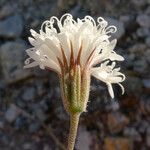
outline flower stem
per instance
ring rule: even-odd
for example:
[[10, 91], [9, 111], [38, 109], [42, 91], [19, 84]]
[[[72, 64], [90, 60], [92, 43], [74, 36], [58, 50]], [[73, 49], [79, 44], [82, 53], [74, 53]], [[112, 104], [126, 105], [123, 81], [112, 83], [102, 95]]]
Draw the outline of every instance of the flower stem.
[[75, 141], [77, 133], [78, 125], [79, 121], [80, 113], [72, 113], [74, 114], [70, 114], [70, 128], [68, 141], [68, 145], [67, 150], [73, 150], [74, 149]]

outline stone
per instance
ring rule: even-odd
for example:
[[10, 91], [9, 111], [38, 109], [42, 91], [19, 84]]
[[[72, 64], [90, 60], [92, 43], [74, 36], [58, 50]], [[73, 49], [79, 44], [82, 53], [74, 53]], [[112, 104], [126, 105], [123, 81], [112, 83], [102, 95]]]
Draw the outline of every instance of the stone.
[[146, 10], [145, 13], [145, 14], [150, 15], [150, 5], [149, 5]]
[[28, 101], [30, 101], [34, 99], [36, 92], [34, 87], [29, 87], [25, 88], [25, 89], [22, 95], [23, 100]]
[[27, 118], [22, 115], [19, 115], [16, 119], [14, 123], [14, 126], [15, 130], [18, 130], [23, 128], [27, 123]]
[[146, 137], [146, 143], [149, 148], [150, 146], [150, 135]]
[[141, 136], [135, 128], [129, 127], [131, 128], [125, 128], [124, 133], [123, 131], [124, 135], [124, 136], [128, 137], [135, 141], [140, 142], [142, 141], [142, 137]]
[[81, 19], [82, 17], [83, 19], [85, 15], [86, 17], [87, 12], [85, 10], [81, 9], [81, 5], [76, 5], [71, 11], [70, 13], [75, 17], [77, 17]]
[[111, 133], [118, 133], [124, 129], [124, 127], [126, 127], [129, 123], [129, 119], [125, 116], [122, 114], [118, 112], [113, 112], [115, 113], [109, 113], [107, 117], [107, 122], [108, 128]]
[[61, 103], [58, 107], [58, 105], [56, 106], [55, 107], [55, 112], [58, 118], [62, 120], [68, 121], [69, 118], [68, 118], [67, 114], [66, 114], [64, 109]]
[[5, 17], [9, 16], [14, 13], [14, 7], [11, 7], [13, 6], [8, 4], [4, 6], [3, 6], [1, 10], [0, 11], [0, 19], [7, 18]]
[[[145, 134], [146, 132], [149, 136], [149, 131], [148, 133], [149, 129], [148, 131], [149, 127], [149, 122], [143, 119], [141, 119], [140, 123], [138, 125], [138, 129], [137, 129], [140, 134]], [[149, 100], [149, 99], [148, 98], [148, 100]], [[143, 113], [142, 112], [142, 114], [143, 114]]]
[[4, 78], [7, 83], [12, 83], [20, 80], [26, 78], [31, 75], [31, 72], [28, 70], [23, 69], [25, 57], [25, 51], [26, 47], [24, 42], [22, 41], [17, 41], [13, 42], [7, 42], [0, 47], [0, 62], [2, 67], [2, 71]]
[[0, 21], [0, 37], [11, 38], [16, 38], [20, 36], [23, 30], [23, 21], [20, 15], [13, 15], [15, 16], [11, 16], [6, 19], [2, 21]]
[[131, 108], [135, 109], [137, 106], [138, 101], [139, 103], [139, 98], [133, 94], [131, 95], [132, 94], [127, 94], [127, 96], [123, 97], [121, 101], [120, 102], [120, 107], [124, 109], [131, 109]]
[[[145, 50], [144, 55], [145, 58], [148, 63], [150, 63], [150, 48], [149, 48]], [[150, 76], [149, 75], [149, 77], [150, 77]]]
[[147, 132], [147, 135], [150, 135], [150, 128], [148, 124], [147, 130], [146, 134]]
[[5, 90], [6, 86], [4, 81], [0, 80], [0, 104], [3, 100], [3, 98], [5, 94]]
[[39, 104], [42, 109], [44, 112], [48, 111], [49, 107], [47, 104], [47, 103], [46, 99], [42, 99]]
[[136, 44], [128, 48], [128, 51], [131, 53], [136, 53], [137, 55], [137, 51], [139, 53], [143, 53], [143, 50], [144, 52], [146, 48], [145, 44], [138, 43], [140, 44]]
[[75, 147], [78, 149], [76, 150], [90, 150], [90, 146], [92, 143], [92, 137], [90, 133], [91, 132], [89, 132], [83, 127], [79, 127], [79, 131], [78, 134], [79, 132], [77, 139], [77, 143]]
[[[149, 98], [147, 99], [142, 99], [140, 102], [140, 109], [141, 113], [145, 115], [149, 115], [150, 113], [150, 108], [149, 110], [150, 106], [150, 103]], [[144, 126], [144, 125], [140, 127], [142, 128], [146, 127]], [[143, 122], [144, 124], [144, 121]]]
[[124, 35], [125, 31], [124, 24], [118, 20], [116, 19], [106, 17], [105, 19], [108, 21], [109, 25], [113, 25], [117, 27], [117, 32], [112, 34], [112, 37], [115, 38], [119, 39], [120, 38]]
[[130, 53], [128, 54], [124, 54], [124, 57], [126, 61], [125, 60], [124, 65], [127, 67], [125, 68], [129, 68], [133, 67], [133, 62], [135, 59], [135, 53]]
[[[150, 36], [148, 37], [147, 37], [145, 42], [148, 47], [150, 47]], [[150, 35], [150, 34], [149, 33], [149, 35]]]
[[4, 129], [4, 122], [0, 120], [0, 129]]
[[144, 59], [146, 58], [140, 58], [142, 59], [139, 58], [138, 60], [134, 61], [134, 66], [133, 67], [134, 71], [138, 72], [142, 74], [147, 73], [149, 65], [148, 66], [148, 62]]
[[130, 95], [139, 97], [143, 91], [143, 84], [140, 78], [136, 77], [127, 76], [129, 77], [127, 78], [126, 79], [124, 83], [124, 86], [126, 90], [127, 91], [125, 91], [127, 95]]
[[147, 130], [146, 134], [147, 132], [146, 139], [146, 143], [149, 148], [150, 146], [150, 126], [149, 128], [148, 126]]
[[1, 91], [2, 90], [6, 88], [6, 84], [5, 84], [4, 80], [0, 80], [0, 93]]
[[39, 108], [34, 111], [37, 118], [42, 122], [46, 120], [47, 119], [47, 115], [45, 114], [41, 108]]
[[115, 111], [119, 110], [120, 107], [118, 102], [117, 101], [113, 101], [113, 100], [109, 102], [111, 103], [107, 106], [106, 107], [107, 110], [110, 111]]
[[57, 1], [57, 5], [59, 9], [60, 10], [64, 10], [68, 9], [69, 6], [75, 4], [75, 0], [69, 0], [71, 1], [63, 0], [59, 0]]
[[121, 15], [119, 18], [120, 22], [123, 22], [124, 26], [127, 27], [129, 26], [132, 21], [132, 19], [130, 15]]
[[48, 144], [46, 144], [43, 146], [43, 150], [52, 150]]
[[35, 133], [39, 130], [41, 126], [40, 123], [36, 122], [35, 123], [31, 123], [29, 126], [29, 129], [28, 129], [30, 133]]
[[[8, 135], [6, 134], [0, 133], [0, 139], [1, 145], [9, 145], [10, 143], [10, 139]], [[5, 150], [7, 150], [6, 148]], [[1, 148], [2, 148], [2, 147], [1, 146]], [[4, 149], [3, 148], [3, 150], [4, 150]]]
[[150, 90], [150, 79], [143, 79], [142, 81], [145, 88], [149, 88]]
[[132, 3], [139, 7], [141, 7], [147, 4], [147, 0], [132, 0]]
[[23, 149], [26, 150], [30, 150], [32, 148], [32, 144], [30, 143], [24, 143], [23, 145]]
[[113, 138], [111, 137], [106, 137], [104, 140], [104, 150], [133, 150], [133, 143], [131, 139], [118, 137]]
[[150, 16], [145, 14], [141, 14], [137, 16], [136, 20], [139, 25], [143, 27], [149, 28], [150, 26]]
[[140, 28], [138, 28], [137, 31], [137, 35], [140, 37], [146, 37], [150, 35], [150, 30], [148, 28], [142, 27]]
[[5, 119], [10, 123], [14, 122], [18, 116], [21, 112], [17, 107], [16, 105], [12, 104], [11, 104], [5, 113]]
[[130, 21], [130, 16], [128, 15], [121, 15], [119, 19], [120, 21], [126, 23]]

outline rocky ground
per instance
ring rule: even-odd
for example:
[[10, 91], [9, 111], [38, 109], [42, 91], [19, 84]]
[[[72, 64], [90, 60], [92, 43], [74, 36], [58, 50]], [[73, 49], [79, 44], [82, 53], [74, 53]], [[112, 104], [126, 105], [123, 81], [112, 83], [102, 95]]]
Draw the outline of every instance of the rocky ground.
[[150, 0], [92, 0], [4, 0], [0, 0], [0, 150], [54, 150], [65, 149], [66, 142], [69, 124], [69, 119], [62, 106], [58, 78], [54, 72], [43, 71], [38, 68], [23, 70], [24, 61], [26, 57], [25, 51], [29, 46], [27, 39], [29, 35], [29, 29], [32, 28], [38, 30], [42, 22], [53, 15], [60, 16], [67, 11], [77, 17], [82, 17], [86, 15], [91, 15], [94, 17], [103, 16], [112, 24], [118, 27], [118, 31], [114, 36], [118, 38], [117, 51], [125, 57], [125, 62], [121, 63], [122, 71], [126, 74], [127, 78], [124, 83], [125, 89], [125, 95], [121, 96], [119, 87], [115, 87], [116, 98], [112, 101], [108, 94], [106, 86], [93, 78], [92, 81], [90, 97], [90, 101], [88, 105], [88, 112], [83, 114], [80, 121], [80, 125], [78, 139], [76, 146], [76, 150], [146, 150], [150, 149], [150, 64]]

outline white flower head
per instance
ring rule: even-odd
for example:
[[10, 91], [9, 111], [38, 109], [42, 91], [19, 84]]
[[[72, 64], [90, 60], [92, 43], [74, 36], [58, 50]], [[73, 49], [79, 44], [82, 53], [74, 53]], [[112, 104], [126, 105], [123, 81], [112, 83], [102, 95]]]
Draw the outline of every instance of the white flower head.
[[115, 39], [110, 42], [111, 33], [113, 33], [117, 30], [115, 26], [108, 26], [108, 22], [101, 17], [98, 18], [96, 23], [91, 16], [86, 16], [82, 19], [77, 18], [77, 21], [74, 20], [71, 14], [65, 14], [59, 19], [54, 16], [50, 18], [50, 20], [45, 21], [42, 25], [39, 33], [38, 33], [31, 29], [31, 35], [33, 36], [28, 38], [33, 47], [27, 50], [26, 51], [29, 57], [25, 62], [25, 68], [28, 68], [38, 66], [42, 69], [48, 69], [52, 70], [56, 72], [61, 76], [67, 75], [67, 72], [69, 76], [74, 68], [80, 68], [81, 73], [81, 77], [88, 72], [90, 77], [92, 75], [98, 79], [106, 83], [108, 87], [109, 92], [112, 98], [114, 97], [114, 93], [112, 88], [112, 84], [116, 84], [120, 85], [123, 93], [124, 89], [120, 83], [125, 80], [125, 76], [119, 72], [120, 68], [115, 68], [115, 61], [123, 61], [124, 59], [123, 57], [117, 54], [114, 50], [117, 40]]

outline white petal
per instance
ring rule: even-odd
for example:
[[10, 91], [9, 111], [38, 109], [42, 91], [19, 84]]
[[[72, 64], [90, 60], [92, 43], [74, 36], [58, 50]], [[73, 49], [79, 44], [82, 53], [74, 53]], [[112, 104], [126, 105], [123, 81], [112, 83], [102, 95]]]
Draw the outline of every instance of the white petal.
[[24, 68], [29, 68], [34, 67], [39, 65], [40, 64], [36, 61], [33, 62], [24, 66]]
[[122, 77], [119, 77], [116, 76], [112, 77], [108, 77], [108, 80], [112, 83], [117, 83], [122, 82]]
[[96, 78], [104, 82], [107, 82], [108, 73], [104, 70], [101, 70], [100, 66], [99, 68], [96, 68], [92, 69], [92, 70], [91, 74]]
[[116, 68], [113, 70], [117, 72], [120, 70], [120, 67]]
[[81, 46], [80, 33], [76, 33], [75, 35], [74, 33], [74, 40], [72, 42], [73, 46], [73, 50], [75, 58], [77, 58], [77, 57], [79, 50], [80, 46]]
[[52, 32], [53, 33], [51, 29], [47, 27], [45, 29], [47, 35], [50, 36], [51, 36]]
[[118, 84], [121, 88], [122, 92], [122, 96], [123, 95], [125, 91], [124, 92], [124, 88], [119, 82]]
[[108, 46], [108, 48], [110, 51], [114, 50], [115, 47], [117, 43], [117, 39], [113, 39], [115, 40], [112, 40]]
[[54, 41], [48, 38], [45, 39], [45, 44], [56, 54], [60, 59], [61, 57], [60, 45], [59, 48], [57, 43], [54, 43]]
[[31, 49], [27, 49], [26, 51], [29, 56], [34, 60], [35, 60], [39, 59], [39, 56], [36, 52], [37, 50], [33, 48], [29, 48]]
[[112, 99], [113, 97], [114, 99], [114, 92], [111, 84], [109, 83], [107, 83], [109, 93]]
[[53, 60], [55, 63], [58, 63], [57, 59], [57, 55], [50, 49], [49, 48], [48, 46], [43, 44], [40, 48], [39, 46], [39, 53], [40, 51], [41, 55], [45, 55], [49, 57], [49, 59]]
[[104, 55], [101, 54], [99, 55], [93, 59], [92, 64], [92, 65], [96, 65], [109, 58]]
[[31, 35], [35, 38], [37, 38], [41, 35], [39, 34], [35, 31], [32, 29], [30, 29]]
[[112, 69], [115, 67], [116, 63], [117, 62], [112, 62], [111, 66], [111, 70]]
[[82, 37], [82, 47], [81, 60], [82, 66], [86, 63], [87, 59], [87, 58], [89, 55], [89, 46], [91, 42], [90, 40], [92, 40], [90, 38], [86, 37]]
[[103, 42], [105, 41], [109, 42], [108, 41], [109, 36], [107, 35], [101, 35], [103, 36], [101, 36], [96, 37], [95, 35], [95, 40], [93, 41], [94, 43], [95, 48], [96, 47]]
[[36, 46], [38, 44], [34, 38], [30, 37], [28, 39], [31, 45]]
[[58, 72], [60, 73], [61, 71], [59, 66], [53, 61], [49, 59], [46, 60], [42, 62], [43, 65], [48, 67], [49, 68], [53, 69]]
[[115, 60], [120, 61], [124, 61], [124, 58], [120, 55], [115, 53], [111, 53], [109, 57], [110, 60], [113, 61]]
[[66, 34], [64, 33], [59, 33], [58, 36], [58, 38], [63, 49], [69, 63], [70, 53], [70, 41], [68, 41], [68, 38]]
[[45, 69], [45, 66], [43, 64], [39, 64], [39, 66], [41, 69]]
[[100, 65], [102, 66], [109, 67], [107, 66], [110, 61], [108, 60], [104, 62]]
[[124, 74], [120, 72], [114, 72], [113, 70], [113, 76], [117, 76], [121, 78], [121, 81], [119, 82], [123, 82], [125, 79], [126, 78]]

